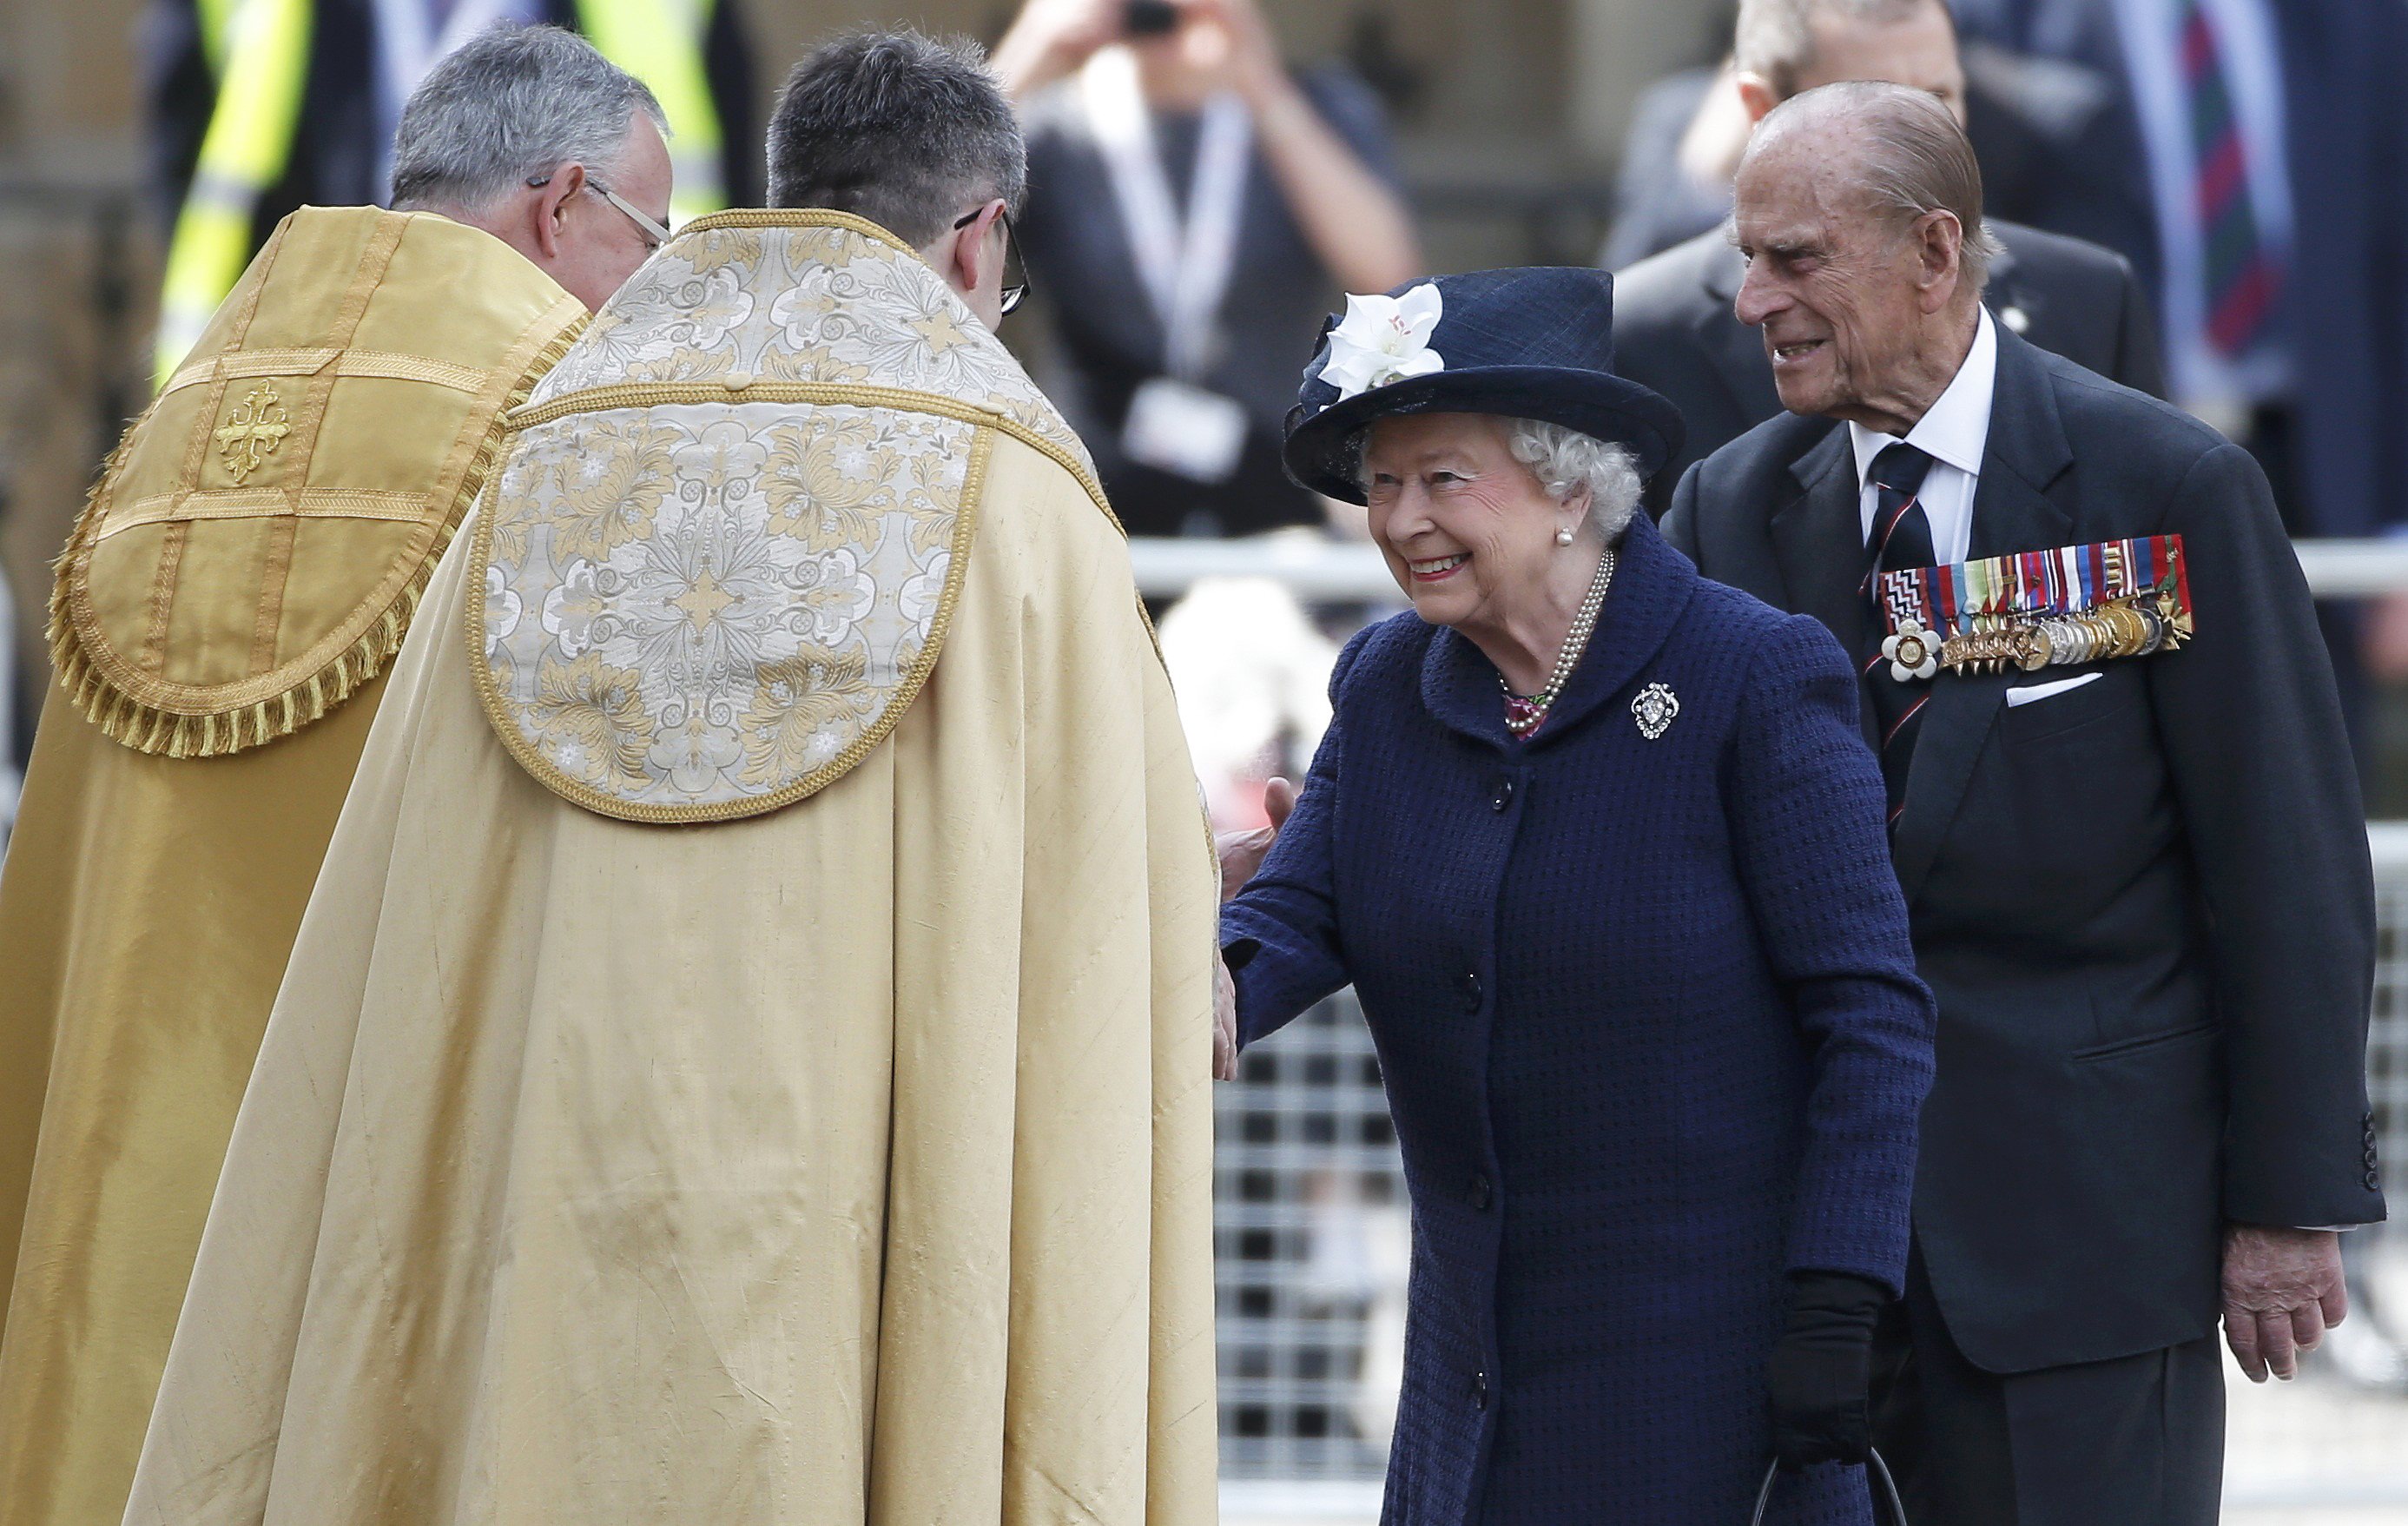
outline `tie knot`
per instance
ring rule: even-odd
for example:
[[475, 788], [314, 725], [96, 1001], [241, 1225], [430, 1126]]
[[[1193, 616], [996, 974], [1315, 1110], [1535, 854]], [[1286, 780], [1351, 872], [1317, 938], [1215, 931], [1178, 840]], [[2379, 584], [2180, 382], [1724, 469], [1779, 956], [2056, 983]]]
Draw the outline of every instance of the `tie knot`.
[[1900, 440], [1884, 448], [1872, 462], [1869, 477], [1877, 486], [1908, 497], [1917, 495], [1934, 459], [1922, 450]]

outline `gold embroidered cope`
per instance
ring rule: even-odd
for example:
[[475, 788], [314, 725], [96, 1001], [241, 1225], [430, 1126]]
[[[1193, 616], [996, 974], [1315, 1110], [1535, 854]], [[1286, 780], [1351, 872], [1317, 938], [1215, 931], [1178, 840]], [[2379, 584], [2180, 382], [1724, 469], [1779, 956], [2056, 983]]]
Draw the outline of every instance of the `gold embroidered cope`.
[[500, 414], [523, 399], [585, 322], [582, 307], [530, 264], [484, 233], [438, 217], [361, 209], [303, 209], [281, 223], [193, 353], [114, 453], [62, 557], [53, 592], [50, 637], [59, 677], [84, 713], [118, 742], [174, 758], [218, 756], [258, 745], [316, 721], [379, 673], [397, 649], [428, 576], [497, 457]]
[[1008, 351], [917, 254], [874, 224], [838, 212], [743, 212], [691, 222], [629, 281], [509, 423], [513, 438], [471, 539], [469, 641], [487, 713], [514, 758], [563, 799], [609, 816], [651, 822], [716, 822], [777, 810], [839, 778], [889, 733], [919, 692], [940, 651], [976, 528], [986, 462], [996, 433], [1025, 440], [1069, 470], [1109, 517], [1085, 450]]

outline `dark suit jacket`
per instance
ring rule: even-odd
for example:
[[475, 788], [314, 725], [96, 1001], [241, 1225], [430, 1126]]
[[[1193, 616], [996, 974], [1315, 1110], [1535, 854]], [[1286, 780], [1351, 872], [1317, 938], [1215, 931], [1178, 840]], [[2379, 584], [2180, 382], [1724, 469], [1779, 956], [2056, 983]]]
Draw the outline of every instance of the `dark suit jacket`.
[[[1892, 844], [1922, 972], [1940, 1001], [1939, 1076], [1924, 1113], [1915, 1206], [1917, 1238], [1950, 1332], [1976, 1364], [2003, 1373], [2097, 1360], [2192, 1340], [2215, 1325], [2221, 1224], [2336, 1225], [2381, 1218], [2363, 1065], [2374, 943], [2372, 878], [2357, 778], [2305, 583], [2254, 459], [2189, 417], [2001, 332], [1992, 422], [1972, 514], [1974, 557], [2161, 533], [2185, 537], [2198, 636], [2174, 654], [2100, 664], [2091, 684], [2014, 709], [2008, 688], [2084, 669], [1935, 679]], [[1845, 430], [1786, 415], [1758, 427], [1689, 470], [1665, 528], [1707, 575], [1825, 621], [1852, 651], [1867, 641], [1858, 484]]]
[[[1683, 449], [1649, 486], [1649, 509], [1660, 517], [1683, 471], [1747, 430], [1783, 411], [1759, 332], [1739, 323], [1732, 307], [1745, 270], [1742, 259], [1715, 230], [1622, 271], [1615, 281], [1616, 369], [1665, 396], [1680, 410], [1688, 429]], [[1991, 223], [2006, 252], [1993, 263], [1985, 300], [2008, 328], [2021, 319], [2026, 338], [2126, 385], [2160, 396], [2165, 386], [2150, 309], [2126, 261], [2105, 249], [2010, 223]]]
[[[2408, 518], [2398, 486], [2408, 476], [2408, 115], [2398, 107], [2397, 62], [2408, 53], [2408, 7], [2398, 0], [2272, 0], [2286, 101], [2287, 165], [2297, 225], [2286, 298], [2300, 447], [2295, 484], [2307, 528], [2319, 535], [2370, 536]], [[2114, 81], [2129, 117], [2128, 78], [2113, 0], [1954, 0], [1963, 30], [2020, 50], [2093, 66]], [[2150, 166], [2137, 151], [2114, 163], [2143, 196]], [[2155, 228], [2148, 249], [2128, 249], [2145, 285], [2156, 288]]]
[[[2154, 252], [2154, 211], [2146, 180], [2136, 180], [2128, 170], [2140, 150], [2134, 126], [2114, 81], [2092, 68], [1975, 42], [1961, 50], [1967, 82], [1967, 130], [1983, 170], [1986, 215], [2101, 243], [2121, 252]], [[1717, 71], [1700, 67], [1666, 76], [1642, 91], [1634, 108], [1615, 194], [1614, 219], [1600, 263], [1615, 269], [1671, 247], [1719, 224], [1728, 212], [1728, 187], [1700, 188], [1689, 180], [1678, 163], [1679, 146]]]

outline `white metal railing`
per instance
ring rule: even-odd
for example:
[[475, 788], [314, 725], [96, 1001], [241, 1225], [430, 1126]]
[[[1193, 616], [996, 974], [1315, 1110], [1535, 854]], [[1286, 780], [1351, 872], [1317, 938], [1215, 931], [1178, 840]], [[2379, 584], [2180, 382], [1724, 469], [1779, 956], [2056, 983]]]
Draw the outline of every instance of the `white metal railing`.
[[[1138, 586], [1148, 597], [1173, 597], [1202, 578], [1244, 576], [1271, 577], [1307, 601], [1379, 602], [1401, 597], [1377, 549], [1365, 542], [1331, 540], [1307, 531], [1236, 540], [1136, 538], [1129, 544]], [[2408, 540], [2300, 540], [2293, 544], [2312, 589], [2321, 597], [2364, 597], [2408, 591]]]

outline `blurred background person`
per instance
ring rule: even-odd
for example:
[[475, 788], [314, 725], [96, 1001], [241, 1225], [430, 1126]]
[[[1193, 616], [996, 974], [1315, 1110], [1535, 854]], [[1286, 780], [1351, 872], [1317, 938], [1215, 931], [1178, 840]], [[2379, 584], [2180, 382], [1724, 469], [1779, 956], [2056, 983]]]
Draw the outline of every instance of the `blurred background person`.
[[549, 22], [584, 33], [611, 62], [642, 79], [665, 106], [677, 180], [676, 219], [759, 200], [762, 170], [748, 46], [736, 0], [154, 0], [146, 22], [145, 59], [150, 112], [146, 168], [149, 189], [169, 235], [157, 346], [157, 378], [165, 380], [277, 222], [300, 205], [380, 205], [391, 194], [394, 137], [404, 101], [437, 63], [494, 22]]
[[1031, 0], [996, 50], [996, 65], [1023, 108], [1030, 140], [1030, 196], [1020, 227], [1036, 288], [1048, 298], [1057, 346], [1042, 374], [1056, 400], [1090, 445], [1114, 508], [1134, 535], [1238, 535], [1320, 519], [1317, 501], [1284, 479], [1278, 466], [1281, 425], [1333, 290], [1384, 291], [1419, 272], [1423, 263], [1383, 114], [1368, 86], [1340, 65], [1292, 74], [1254, 0]]
[[[1747, 263], [1731, 245], [1718, 214], [1712, 226], [1622, 272], [1618, 287], [1623, 364], [1630, 375], [1670, 398], [1683, 413], [1689, 435], [1669, 468], [1650, 484], [1649, 507], [1661, 515], [1684, 469], [1783, 410], [1762, 338], [1741, 324], [1733, 310]], [[1742, 0], [1736, 23], [1735, 69], [1723, 100], [1734, 112], [1742, 142], [1770, 110], [1801, 91], [1842, 79], [1880, 80], [1927, 91], [1964, 122], [1970, 93], [1945, 0]], [[1992, 218], [1987, 224], [2002, 247], [1990, 265], [1983, 299], [2008, 329], [2125, 385], [2162, 396], [2164, 378], [2148, 302], [2126, 258], [2101, 246]], [[1727, 180], [1719, 204], [1727, 211]]]
[[1959, 46], [1944, 7], [1887, 0], [1825, 0], [1824, 4], [1764, 8], [1742, 25], [1743, 58], [1675, 72], [1642, 90], [1632, 111], [1614, 196], [1613, 224], [1600, 262], [1615, 269], [1718, 226], [1730, 210], [1730, 180], [1753, 122], [1782, 99], [1817, 84], [1853, 79], [1886, 79], [1937, 90], [1962, 120], [1982, 164], [1997, 216], [2125, 251], [2147, 239], [2150, 206], [2122, 169], [2139, 149], [2111, 80], [2093, 68], [1977, 41]]

